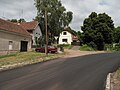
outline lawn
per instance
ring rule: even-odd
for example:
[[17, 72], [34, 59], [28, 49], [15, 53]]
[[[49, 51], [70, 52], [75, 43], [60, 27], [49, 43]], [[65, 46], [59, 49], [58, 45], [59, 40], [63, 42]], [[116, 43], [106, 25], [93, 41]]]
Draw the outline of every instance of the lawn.
[[19, 66], [29, 64], [41, 62], [47, 60], [54, 58], [58, 57], [57, 56], [57, 54], [48, 54], [47, 58], [46, 55], [44, 53], [34, 52], [20, 52], [22, 53], [12, 54], [13, 55], [0, 56], [0, 68], [7, 68], [15, 66]]

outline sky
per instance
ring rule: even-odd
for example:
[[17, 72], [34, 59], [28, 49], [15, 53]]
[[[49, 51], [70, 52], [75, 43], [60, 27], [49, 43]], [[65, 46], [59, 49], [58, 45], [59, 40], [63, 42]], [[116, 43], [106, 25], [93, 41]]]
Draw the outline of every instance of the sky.
[[[73, 19], [70, 25], [72, 29], [76, 30], [77, 31], [81, 30], [81, 28], [80, 28], [83, 24], [84, 19], [88, 17], [89, 16], [91, 12], [101, 13], [105, 13], [104, 12], [110, 16], [111, 16], [113, 21], [114, 21], [115, 27], [120, 26], [120, 0], [61, 0], [61, 1], [63, 5], [67, 10], [68, 11], [72, 11], [73, 13]], [[32, 21], [35, 16], [37, 15], [37, 11], [35, 6], [34, 4], [34, 0], [0, 0], [0, 18], [7, 19], [14, 19], [12, 18], [16, 19], [23, 18], [27, 21]]]

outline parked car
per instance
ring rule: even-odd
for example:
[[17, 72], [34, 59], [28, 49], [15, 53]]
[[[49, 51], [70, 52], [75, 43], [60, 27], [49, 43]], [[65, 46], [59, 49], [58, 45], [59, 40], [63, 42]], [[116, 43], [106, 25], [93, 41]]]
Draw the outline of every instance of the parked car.
[[[50, 53], [56, 53], [57, 51], [57, 47], [53, 46], [48, 46], [47, 51]], [[41, 48], [36, 48], [35, 51], [38, 52], [45, 52], [45, 47], [39, 47]]]

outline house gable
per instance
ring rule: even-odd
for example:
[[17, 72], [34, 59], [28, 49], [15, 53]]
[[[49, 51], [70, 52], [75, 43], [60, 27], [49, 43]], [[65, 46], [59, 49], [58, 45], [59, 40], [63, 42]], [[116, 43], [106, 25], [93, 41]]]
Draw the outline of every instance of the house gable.
[[72, 40], [72, 34], [71, 33], [67, 31], [64, 31], [60, 33], [59, 42], [59, 44], [71, 44]]
[[26, 22], [20, 23], [20, 26], [24, 28], [29, 32], [32, 37], [32, 45], [35, 46], [36, 44], [36, 40], [34, 39], [37, 39], [41, 37], [42, 35], [41, 29], [38, 22], [37, 21], [34, 21], [30, 22]]

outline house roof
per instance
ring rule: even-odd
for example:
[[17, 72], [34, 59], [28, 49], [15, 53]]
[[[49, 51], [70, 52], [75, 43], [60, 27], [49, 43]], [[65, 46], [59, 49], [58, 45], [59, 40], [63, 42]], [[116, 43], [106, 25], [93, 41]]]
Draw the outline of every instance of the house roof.
[[26, 36], [30, 36], [30, 35], [25, 29], [20, 26], [9, 21], [4, 20], [0, 18], [0, 29], [3, 30], [10, 32], [16, 33], [22, 35]]
[[66, 31], [72, 34], [72, 35], [76, 36], [76, 35], [73, 30], [66, 29], [65, 28], [62, 32]]
[[33, 21], [29, 22], [24, 22], [20, 23], [20, 26], [25, 29], [28, 30], [34, 30], [37, 26], [39, 23], [36, 21]]

